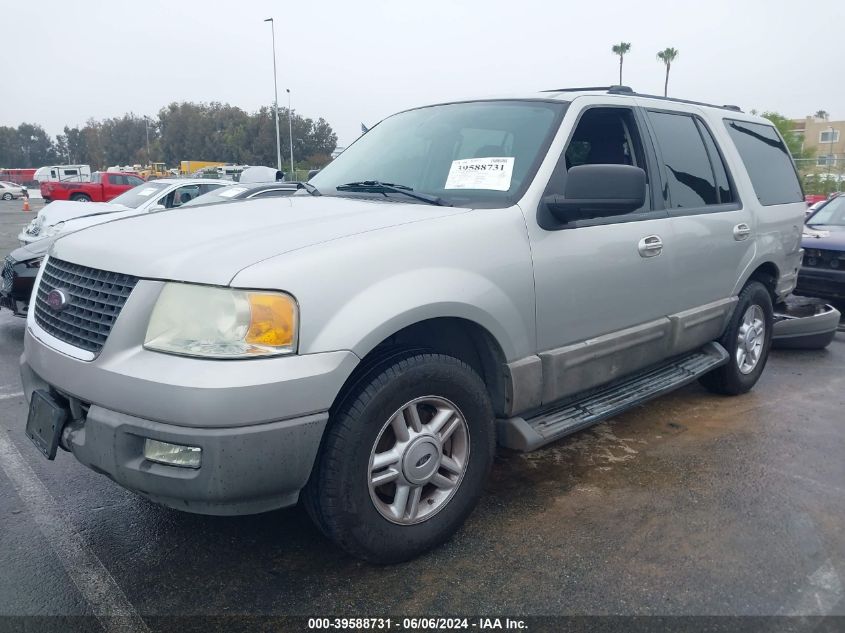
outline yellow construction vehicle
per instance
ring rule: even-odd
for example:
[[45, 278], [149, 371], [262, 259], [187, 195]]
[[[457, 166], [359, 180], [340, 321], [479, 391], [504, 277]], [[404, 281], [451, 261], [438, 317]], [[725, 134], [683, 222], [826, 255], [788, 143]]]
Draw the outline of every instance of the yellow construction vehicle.
[[170, 176], [170, 172], [166, 169], [166, 164], [162, 162], [155, 162], [142, 169], [138, 172], [141, 178], [148, 181], [160, 178], [165, 178]]

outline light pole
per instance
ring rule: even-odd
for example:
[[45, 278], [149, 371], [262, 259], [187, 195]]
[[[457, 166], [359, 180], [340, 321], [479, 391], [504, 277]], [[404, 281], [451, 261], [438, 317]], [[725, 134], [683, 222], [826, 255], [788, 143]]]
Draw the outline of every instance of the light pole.
[[149, 139], [149, 135], [148, 116], [144, 115], [146, 138], [147, 162], [149, 167], [151, 165], [150, 150]]
[[834, 130], [833, 126], [829, 126], [828, 130], [829, 138], [829, 150], [827, 158], [827, 175], [826, 182], [829, 187], [830, 183], [832, 161], [833, 163], [835, 160], [833, 152]]
[[286, 89], [288, 96], [289, 103], [288, 104], [289, 132], [290, 148], [290, 152], [291, 174], [295, 180], [295, 173], [293, 153], [292, 126], [291, 94], [290, 89]]
[[279, 121], [278, 106], [277, 76], [276, 69], [275, 37], [274, 28], [274, 19], [272, 18], [265, 19], [264, 22], [270, 22], [271, 26], [272, 41], [274, 80], [274, 92], [275, 98], [274, 102], [275, 114], [276, 143], [277, 147], [277, 167], [278, 171], [282, 170], [280, 146]]

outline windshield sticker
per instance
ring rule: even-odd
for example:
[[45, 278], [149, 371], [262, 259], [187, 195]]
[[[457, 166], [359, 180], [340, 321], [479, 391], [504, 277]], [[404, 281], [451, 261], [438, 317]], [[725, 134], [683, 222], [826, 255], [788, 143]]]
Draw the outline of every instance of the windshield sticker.
[[232, 197], [248, 190], [244, 187], [235, 187], [230, 189], [223, 191], [218, 194], [221, 197], [225, 197], [227, 198]]
[[485, 157], [456, 160], [452, 162], [444, 189], [468, 189], [506, 191], [510, 188], [515, 157]]
[[157, 191], [157, 189], [155, 188], [146, 188], [136, 193], [138, 194], [136, 195], [144, 196], [146, 197], [151, 195]]

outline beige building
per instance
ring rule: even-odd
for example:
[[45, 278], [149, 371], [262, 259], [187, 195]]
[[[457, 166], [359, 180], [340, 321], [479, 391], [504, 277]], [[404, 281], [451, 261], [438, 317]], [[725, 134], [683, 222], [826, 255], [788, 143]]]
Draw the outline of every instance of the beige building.
[[793, 130], [802, 138], [802, 149], [812, 151], [816, 166], [823, 167], [830, 165], [837, 167], [845, 165], [845, 121], [831, 121], [813, 116], [809, 116], [804, 119], [793, 119]]

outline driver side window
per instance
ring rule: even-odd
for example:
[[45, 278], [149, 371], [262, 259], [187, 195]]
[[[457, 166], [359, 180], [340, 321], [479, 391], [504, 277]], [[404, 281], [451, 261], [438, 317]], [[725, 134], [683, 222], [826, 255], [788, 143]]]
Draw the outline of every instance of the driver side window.
[[618, 164], [636, 166], [645, 169], [643, 154], [639, 146], [633, 114], [628, 108], [592, 108], [583, 113], [565, 153], [567, 170], [575, 166], [590, 164]]

